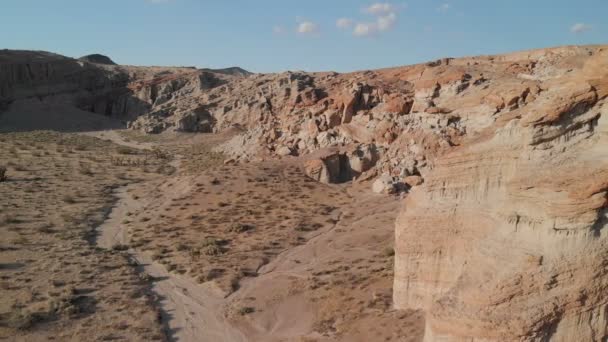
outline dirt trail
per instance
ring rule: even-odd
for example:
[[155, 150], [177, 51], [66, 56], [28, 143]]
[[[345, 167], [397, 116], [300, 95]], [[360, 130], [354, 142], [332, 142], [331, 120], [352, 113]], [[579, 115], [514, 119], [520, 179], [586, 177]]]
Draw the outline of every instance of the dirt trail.
[[[260, 269], [257, 277], [245, 280], [240, 289], [230, 299], [234, 301], [243, 301], [254, 296], [257, 300], [257, 305], [264, 308], [255, 318], [237, 325], [250, 336], [252, 341], [277, 341], [296, 340], [296, 336], [318, 341], [370, 341], [379, 338], [373, 331], [362, 326], [363, 331], [338, 337], [330, 337], [310, 331], [320, 312], [310, 305], [311, 299], [306, 293], [286, 293], [279, 302], [275, 300], [278, 294], [300, 282], [308, 280], [316, 272], [327, 270], [332, 266], [339, 267], [349, 267], [356, 264], [359, 259], [372, 260], [385, 246], [386, 237], [391, 238], [392, 225], [399, 203], [397, 199], [380, 196], [363, 191], [352, 194], [352, 202], [342, 206], [331, 214], [336, 220], [334, 225], [315, 233], [305, 244], [288, 249], [278, 257]], [[374, 226], [373, 230], [364, 228]], [[327, 304], [333, 300], [328, 298]]]
[[138, 142], [129, 140], [124, 137], [116, 130], [106, 130], [102, 131], [95, 131], [82, 133], [82, 134], [91, 136], [96, 137], [100, 139], [110, 140], [115, 143], [121, 145], [128, 147], [142, 149], [152, 149], [155, 145], [152, 143], [142, 142]]
[[[187, 342], [202, 341], [246, 341], [245, 336], [231, 325], [221, 316], [224, 299], [221, 293], [210, 286], [200, 285], [191, 279], [168, 272], [164, 266], [153, 261], [149, 256], [134, 249], [128, 250], [133, 257], [143, 268], [144, 272], [154, 279], [152, 289], [158, 297], [162, 313], [163, 324], [168, 328], [167, 334], [170, 340]], [[119, 245], [128, 245], [127, 230], [123, 223], [132, 213], [141, 211], [155, 199], [135, 199], [128, 194], [131, 189], [147, 185], [139, 183], [120, 188], [114, 191], [118, 201], [103, 224], [98, 227], [97, 245], [109, 249]], [[118, 133], [105, 131], [103, 135], [99, 134], [93, 135], [105, 138], [126, 146], [138, 148], [149, 148], [153, 144], [126, 143]], [[179, 168], [179, 159], [172, 165]]]
[[[399, 202], [397, 198], [371, 194], [368, 187], [367, 186], [332, 187], [344, 195], [331, 212], [316, 215], [334, 224], [310, 233], [303, 244], [291, 246], [257, 269], [257, 276], [243, 278], [237, 291], [228, 296], [211, 281], [201, 284], [190, 277], [167, 271], [165, 265], [153, 260], [149, 251], [143, 252], [138, 248], [129, 250], [133, 257], [154, 280], [152, 288], [158, 297], [163, 319], [170, 341], [299, 341], [306, 338], [321, 341], [369, 341], [381, 337], [386, 340], [417, 341], [419, 333], [403, 332], [395, 322], [395, 311], [390, 309], [390, 300], [386, 306], [364, 308], [355, 303], [380, 303], [382, 298], [390, 298], [392, 276], [380, 275], [386, 268], [387, 259], [381, 252], [392, 245], [393, 225]], [[133, 184], [116, 190], [117, 203], [106, 220], [99, 228], [98, 245], [104, 248], [131, 244], [125, 223], [137, 217], [155, 222], [170, 212], [161, 209], [182, 210], [175, 204], [194, 192], [199, 193], [194, 178], [181, 174], [179, 156], [172, 164], [177, 170], [176, 174], [164, 180]], [[339, 336], [317, 331], [324, 312], [330, 317], [343, 316], [346, 322], [338, 322], [343, 333]], [[154, 144], [142, 144], [125, 140], [116, 132], [106, 131], [95, 135], [123, 145], [138, 148], [153, 148]], [[196, 212], [204, 213], [204, 196], [196, 201], [190, 197], [186, 202], [196, 202]], [[354, 290], [346, 298], [342, 287], [349, 282]], [[256, 308], [253, 313], [243, 315], [240, 310], [249, 307]], [[417, 317], [408, 317], [406, 321], [418, 326]], [[343, 307], [346, 300], [353, 307]], [[252, 199], [252, 205], [257, 208], [256, 200]], [[402, 340], [405, 333], [412, 336]], [[319, 286], [326, 289], [310, 290]]]

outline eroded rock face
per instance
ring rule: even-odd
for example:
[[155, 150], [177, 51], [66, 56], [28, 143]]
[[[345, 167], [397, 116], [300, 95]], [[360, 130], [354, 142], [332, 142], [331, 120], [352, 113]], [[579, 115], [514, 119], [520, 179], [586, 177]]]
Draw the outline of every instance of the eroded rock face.
[[608, 176], [608, 108], [608, 47], [592, 46], [536, 50], [503, 55], [440, 60], [426, 64], [345, 74], [288, 72], [273, 75], [180, 68], [133, 67], [93, 64], [37, 52], [17, 60], [13, 52], [0, 52], [0, 111], [21, 97], [71, 101], [81, 109], [134, 120], [129, 127], [154, 134], [169, 130], [199, 132], [235, 130], [235, 136], [218, 148], [232, 163], [288, 155], [303, 158], [308, 176], [323, 183], [366, 182], [384, 192], [393, 192], [395, 185], [410, 192], [396, 226], [394, 301], [397, 308], [421, 308], [427, 315], [427, 341], [603, 341], [607, 336], [608, 247], [606, 240]]
[[344, 183], [356, 179], [366, 172], [374, 168], [378, 158], [378, 153], [375, 145], [371, 144], [362, 144], [358, 145], [353, 145], [339, 149], [333, 149], [321, 150], [315, 154], [314, 159], [307, 160], [304, 164], [304, 172], [311, 178], [323, 183]]
[[[460, 146], [449, 149], [435, 159], [433, 170], [425, 173], [424, 182], [409, 195], [397, 222], [394, 292], [394, 301], [397, 308], [420, 308], [426, 312], [426, 341], [604, 341], [608, 336], [608, 196], [608, 106], [607, 102], [608, 51], [597, 51], [591, 56], [575, 58], [567, 50], [544, 55], [538, 63], [571, 64], [574, 69], [564, 74], [554, 71], [526, 76], [513, 93], [492, 91], [501, 96], [492, 100], [492, 109], [499, 111], [487, 127], [460, 141]], [[528, 85], [532, 77], [536, 84]]]
[[[126, 75], [116, 72], [106, 72], [103, 67], [46, 52], [2, 50], [0, 54], [0, 103], [7, 107], [14, 101], [34, 99], [41, 101], [64, 102], [84, 107], [88, 110], [98, 105], [105, 99], [112, 98], [111, 103], [122, 102], [118, 99], [122, 93], [112, 91], [126, 86], [128, 81]], [[106, 111], [106, 105], [102, 110]], [[86, 97], [87, 101], [83, 101]]]
[[141, 67], [116, 65], [108, 57], [101, 55], [88, 55], [78, 60], [46, 52], [34, 51], [2, 50], [0, 54], [0, 111], [7, 110], [16, 100], [24, 103], [35, 100], [43, 104], [68, 106], [126, 121], [137, 121], [139, 117], [143, 118], [129, 126], [150, 133], [156, 133], [169, 129], [191, 132], [212, 132], [215, 121], [209, 112], [194, 98], [202, 93], [222, 85], [235, 78], [242, 78], [248, 75], [236, 69], [230, 69], [214, 71], [183, 67]]

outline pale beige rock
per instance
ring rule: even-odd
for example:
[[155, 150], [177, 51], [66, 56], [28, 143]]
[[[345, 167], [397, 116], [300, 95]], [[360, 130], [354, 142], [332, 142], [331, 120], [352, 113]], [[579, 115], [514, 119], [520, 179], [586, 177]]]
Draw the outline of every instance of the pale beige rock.
[[379, 194], [392, 194], [397, 191], [396, 184], [394, 180], [391, 176], [387, 174], [383, 174], [376, 179], [372, 185], [372, 191]]
[[[427, 311], [425, 341], [602, 341], [608, 336], [608, 299], [605, 295], [608, 274], [604, 271], [607, 258], [608, 158], [604, 94], [589, 85], [589, 77], [608, 79], [608, 53], [600, 50], [591, 56], [579, 56], [579, 67], [558, 79], [546, 78], [540, 87], [544, 89], [529, 105], [512, 99], [496, 105], [497, 111], [519, 102], [520, 107], [500, 114], [494, 123], [437, 158], [433, 170], [425, 173], [425, 183], [409, 196], [397, 221], [394, 296], [396, 308], [419, 308]], [[492, 97], [484, 96], [482, 102]]]
[[307, 176], [319, 182], [329, 184], [331, 180], [329, 171], [322, 159], [315, 159], [308, 161], [304, 164], [304, 171]]
[[378, 153], [375, 146], [373, 145], [364, 144], [357, 147], [348, 153], [348, 160], [350, 168], [354, 173], [360, 174], [369, 170], [374, 166], [378, 159]]
[[[491, 56], [445, 59], [425, 64], [345, 74], [290, 72], [275, 74], [236, 75], [189, 68], [134, 67], [94, 64], [37, 52], [17, 59], [10, 52], [0, 52], [0, 64], [9, 65], [0, 71], [0, 130], [33, 120], [23, 119], [28, 107], [77, 108], [131, 121], [130, 127], [154, 134], [169, 130], [222, 132], [239, 128], [231, 139], [215, 150], [238, 162], [286, 154], [286, 148], [302, 162], [309, 177], [324, 183], [347, 182], [358, 176], [357, 182], [368, 182], [381, 193], [405, 189], [398, 180], [412, 187], [396, 227], [394, 301], [398, 309], [418, 308], [426, 313], [427, 341], [601, 341], [606, 339], [607, 244], [606, 240], [607, 176], [607, 46], [575, 46]], [[353, 147], [374, 145], [375, 156], [366, 149], [353, 153]]]
[[424, 181], [422, 177], [413, 175], [415, 176], [409, 176], [405, 178], [403, 182], [411, 187], [413, 187], [421, 185]]
[[287, 146], [283, 146], [279, 148], [278, 148], [276, 152], [277, 155], [282, 156], [287, 156], [292, 154], [292, 150], [288, 147]]

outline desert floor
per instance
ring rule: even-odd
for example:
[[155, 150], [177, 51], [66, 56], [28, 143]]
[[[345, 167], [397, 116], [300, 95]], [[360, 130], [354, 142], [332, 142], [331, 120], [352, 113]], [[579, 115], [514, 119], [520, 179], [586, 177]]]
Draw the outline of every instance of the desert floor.
[[420, 313], [392, 310], [393, 224], [400, 205], [400, 198], [371, 193], [369, 184], [324, 185], [306, 178], [296, 157], [252, 163], [224, 164], [224, 157], [211, 149], [226, 136], [170, 133], [148, 137], [129, 131], [115, 130], [83, 133], [57, 133], [42, 131], [0, 134], [0, 163], [7, 166], [8, 181], [0, 183], [0, 283], [3, 295], [0, 301], [0, 339], [29, 341], [44, 340], [75, 340], [267, 341], [421, 341], [424, 323]]

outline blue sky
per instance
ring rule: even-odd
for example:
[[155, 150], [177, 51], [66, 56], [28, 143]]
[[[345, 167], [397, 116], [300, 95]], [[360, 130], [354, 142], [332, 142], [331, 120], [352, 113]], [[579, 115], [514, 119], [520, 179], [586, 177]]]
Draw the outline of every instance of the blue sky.
[[149, 65], [179, 65], [217, 68], [237, 65], [256, 72], [295, 70], [319, 71], [324, 70], [351, 71], [410, 64], [445, 57], [498, 53], [533, 48], [573, 44], [593, 44], [608, 43], [608, 0], [412, 0], [406, 1], [314, 0], [97, 0], [2, 0], [0, 7], [0, 48], [47, 50], [74, 57], [92, 53], [104, 53], [120, 64]]

